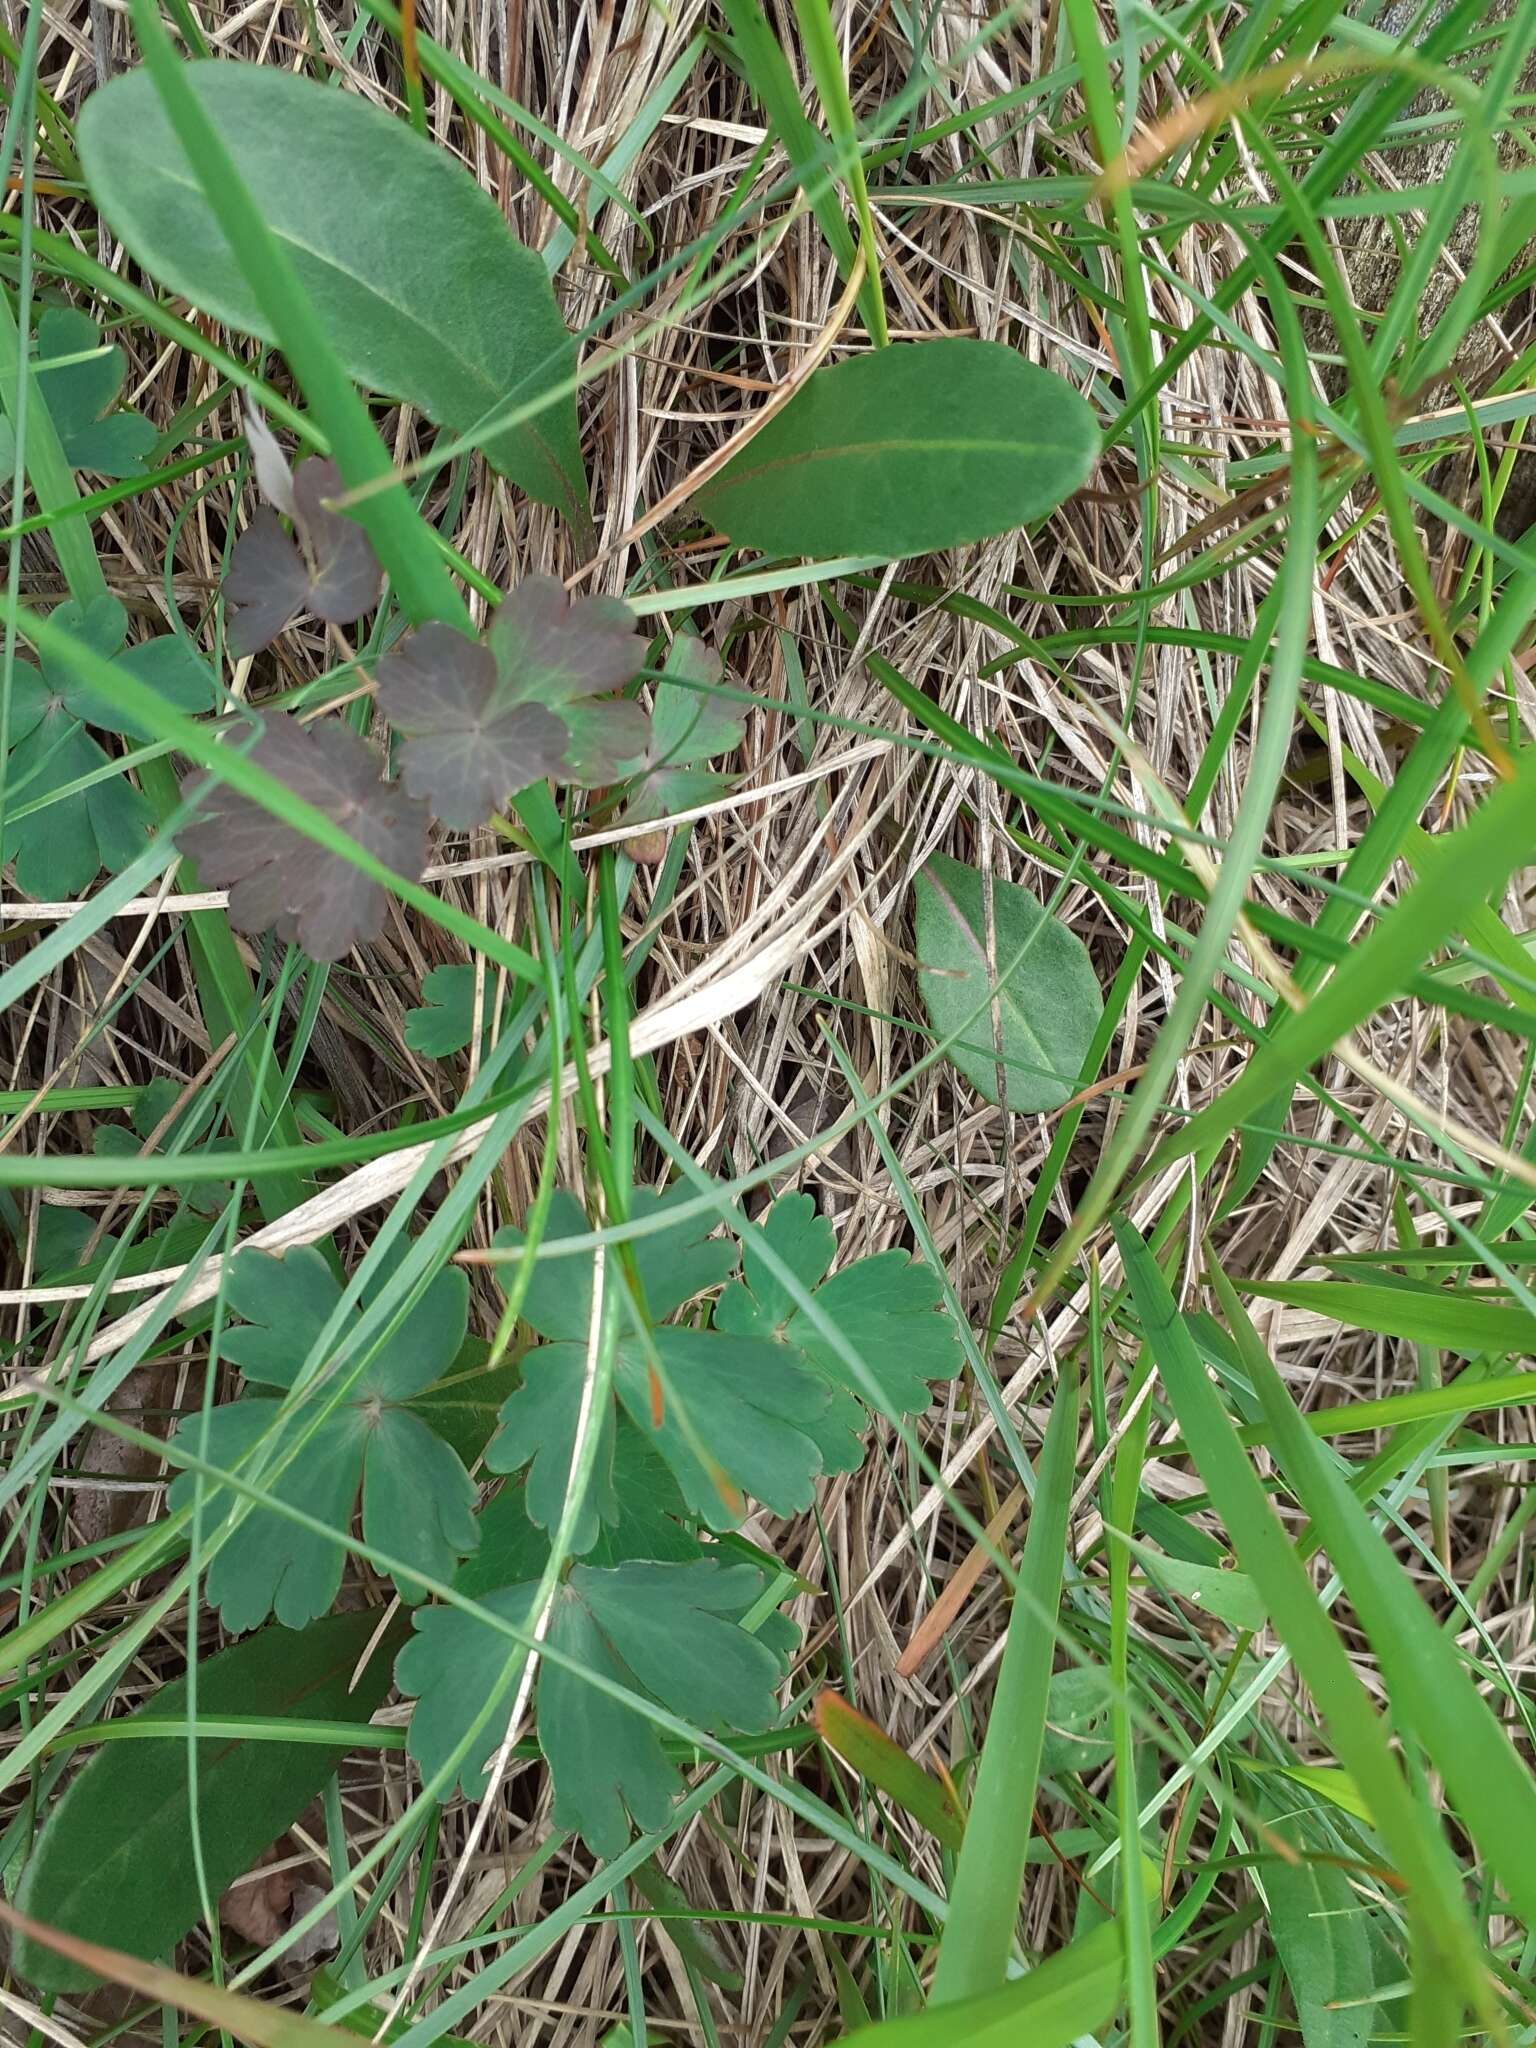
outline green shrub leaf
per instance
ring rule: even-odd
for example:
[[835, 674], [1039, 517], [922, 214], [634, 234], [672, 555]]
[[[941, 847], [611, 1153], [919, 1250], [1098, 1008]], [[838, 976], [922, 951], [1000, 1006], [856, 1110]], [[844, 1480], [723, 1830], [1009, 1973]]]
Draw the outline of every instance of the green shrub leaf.
[[908, 557], [1004, 534], [1050, 511], [1084, 483], [1098, 452], [1099, 432], [1093, 411], [1069, 384], [1000, 343], [948, 337], [926, 343], [892, 346], [815, 371], [788, 405], [694, 497], [696, 509], [737, 543], [774, 555]]
[[1125, 1542], [1145, 1568], [1150, 1580], [1236, 1629], [1257, 1632], [1266, 1625], [1266, 1608], [1251, 1577], [1236, 1569], [1198, 1564], [1162, 1552], [1115, 1531], [1118, 1540]]
[[[538, 399], [574, 375], [575, 353], [542, 261], [513, 237], [495, 203], [452, 158], [368, 101], [280, 68], [213, 61], [187, 64], [182, 77], [222, 136], [236, 169], [286, 252], [338, 357], [360, 385], [412, 404], [456, 434], [471, 434], [488, 414]], [[117, 77], [89, 98], [77, 127], [82, 166], [103, 217], [147, 271], [218, 319], [270, 342], [274, 336], [203, 195], [147, 70]], [[536, 499], [559, 509], [584, 535], [590, 523], [573, 394], [567, 393], [521, 426], [486, 436], [486, 457]]]
[[1270, 1829], [1297, 1852], [1295, 1863], [1276, 1856], [1261, 1867], [1268, 1908], [1268, 1926], [1294, 1999], [1304, 2048], [1365, 2048], [1375, 2033], [1376, 2005], [1371, 1996], [1376, 1984], [1371, 1918], [1367, 1904], [1342, 1867], [1313, 1855], [1294, 1820], [1280, 1812], [1270, 1818]]
[[1113, 1681], [1109, 1672], [1101, 1667], [1072, 1666], [1056, 1673], [1050, 1683], [1040, 1767], [1043, 1776], [1087, 1770], [1103, 1762], [1113, 1751], [1112, 1715], [1114, 1699]]
[[[916, 944], [922, 1000], [937, 1033], [960, 1032], [947, 1056], [984, 1099], [1021, 1113], [1058, 1108], [1074, 1091], [1103, 1008], [1100, 988], [1085, 946], [1024, 887], [998, 878], [992, 882], [992, 949], [989, 957], [987, 903], [980, 872], [942, 854], [931, 855], [916, 879]], [[1001, 1038], [1001, 1057], [994, 1046], [993, 1025]]]
[[[165, 1956], [200, 1917], [186, 1737], [178, 1734], [105, 1743], [75, 1776], [49, 1813], [22, 1874], [15, 1904], [28, 1915], [49, 1925], [149, 1960]], [[353, 1686], [353, 1673], [379, 1623], [376, 1609], [329, 1618], [301, 1634], [273, 1627], [199, 1664], [198, 1715], [365, 1723], [389, 1691], [390, 1655], [382, 1645]], [[344, 1753], [343, 1745], [205, 1737], [196, 1748], [197, 1816], [209, 1887], [215, 1896], [248, 1870], [321, 1789]], [[11, 1956], [17, 1970], [39, 1991], [74, 1991], [95, 1982], [93, 1976], [65, 1958], [19, 1937]], [[129, 1718], [180, 1719], [188, 1710], [186, 1682], [163, 1685]]]
[[[337, 1407], [315, 1429], [269, 1491], [340, 1532], [348, 1530], [361, 1488], [365, 1540], [442, 1581], [476, 1545], [475, 1488], [456, 1452], [405, 1405], [441, 1378], [454, 1362], [466, 1337], [468, 1290], [463, 1272], [450, 1266], [439, 1272], [398, 1326], [376, 1346]], [[206, 1592], [232, 1631], [252, 1629], [269, 1614], [298, 1628], [326, 1612], [341, 1586], [344, 1554], [339, 1542], [257, 1505], [222, 1544], [209, 1570]], [[289, 1390], [340, 1298], [340, 1287], [319, 1252], [303, 1247], [278, 1258], [246, 1250], [231, 1263], [228, 1303], [247, 1322], [226, 1332], [221, 1349], [252, 1382]], [[283, 1402], [249, 1395], [205, 1418], [194, 1416], [181, 1423], [176, 1445], [230, 1470], [274, 1431], [302, 1425], [281, 1420]], [[208, 1486], [205, 1527], [220, 1527], [234, 1503], [228, 1490]], [[170, 1490], [173, 1506], [191, 1501], [196, 1478], [185, 1472]], [[423, 1588], [407, 1573], [396, 1580], [403, 1599], [420, 1599]], [[309, 1388], [324, 1386], [324, 1368]]]

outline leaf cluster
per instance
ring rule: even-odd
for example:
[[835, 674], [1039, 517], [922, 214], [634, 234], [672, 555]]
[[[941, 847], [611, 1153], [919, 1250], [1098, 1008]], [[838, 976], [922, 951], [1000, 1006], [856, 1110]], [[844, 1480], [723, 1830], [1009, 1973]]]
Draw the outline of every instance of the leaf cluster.
[[[641, 1829], [661, 1825], [678, 1784], [677, 1766], [654, 1729], [612, 1691], [591, 1686], [573, 1665], [713, 1732], [756, 1733], [775, 1719], [774, 1694], [795, 1636], [768, 1598], [772, 1574], [734, 1532], [750, 1497], [786, 1516], [808, 1505], [819, 1473], [858, 1469], [868, 1399], [893, 1418], [926, 1408], [932, 1382], [954, 1376], [964, 1355], [933, 1271], [898, 1250], [863, 1259], [830, 1276], [835, 1234], [806, 1195], [782, 1196], [743, 1245], [687, 1214], [666, 1225], [686, 1196], [635, 1193], [629, 1215], [650, 1225], [607, 1270], [624, 1292], [625, 1326], [615, 1346], [612, 1392], [599, 1418], [596, 1469], [571, 1540], [576, 1558], [550, 1611], [537, 1721], [556, 1787], [556, 1819], [579, 1829], [600, 1854], [614, 1854], [627, 1837], [626, 1812]], [[481, 1549], [454, 1582], [484, 1610], [426, 1609], [396, 1671], [400, 1689], [418, 1698], [408, 1744], [427, 1776], [452, 1767], [467, 1793], [476, 1793], [502, 1736], [550, 1535], [566, 1507], [593, 1324], [593, 1259], [558, 1249], [585, 1237], [588, 1220], [572, 1196], [556, 1195], [522, 1310], [541, 1342], [528, 1351], [485, 1458], [491, 1470], [519, 1476], [483, 1512]], [[495, 1240], [506, 1251], [524, 1242], [510, 1229]]]
[[[395, 733], [398, 779], [390, 776], [379, 753], [339, 717], [302, 726], [286, 713], [268, 711], [250, 757], [395, 873], [414, 882], [425, 868], [430, 817], [457, 831], [482, 825], [531, 782], [547, 778], [593, 787], [635, 777], [623, 815], [646, 822], [725, 784], [699, 771], [701, 761], [740, 743], [742, 719], [713, 705], [706, 690], [720, 675], [718, 660], [695, 638], [678, 640], [658, 689], [658, 726], [634, 700], [616, 694], [640, 672], [647, 648], [626, 605], [606, 597], [571, 599], [557, 578], [536, 575], [519, 583], [496, 609], [480, 640], [435, 621], [405, 634], [377, 663], [377, 704]], [[338, 626], [353, 623], [379, 601], [383, 579], [368, 536], [334, 501], [342, 493], [339, 473], [329, 460], [307, 459], [291, 474], [266, 429], [253, 418], [247, 434], [266, 498], [233, 548], [224, 590], [234, 605], [229, 642], [237, 656], [258, 652], [301, 614]], [[380, 931], [388, 900], [382, 885], [266, 807], [206, 775], [186, 785], [201, 812], [179, 841], [207, 880], [230, 887], [229, 917], [241, 930], [271, 931], [320, 960], [333, 962]], [[426, 1049], [456, 1050], [469, 1040], [455, 1028], [428, 1031]]]

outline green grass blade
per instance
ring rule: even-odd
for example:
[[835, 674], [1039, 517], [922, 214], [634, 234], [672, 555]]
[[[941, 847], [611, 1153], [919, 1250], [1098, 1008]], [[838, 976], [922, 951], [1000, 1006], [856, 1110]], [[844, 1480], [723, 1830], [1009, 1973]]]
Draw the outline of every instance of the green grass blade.
[[1109, 1922], [1051, 1956], [1019, 1981], [977, 1998], [885, 2022], [848, 2038], [860, 2048], [1059, 2048], [1065, 2048], [1104, 2026], [1119, 2003], [1123, 1970], [1118, 1927]]
[[871, 339], [877, 347], [888, 343], [887, 325], [879, 278], [879, 253], [841, 52], [827, 0], [795, 0], [795, 12], [828, 129], [838, 151], [838, 170], [845, 179], [859, 225], [859, 247], [865, 261], [865, 280], [860, 297]]
[[1487, 1351], [1536, 1353], [1536, 1317], [1516, 1305], [1472, 1293], [1425, 1286], [1375, 1286], [1352, 1280], [1245, 1284], [1246, 1291], [1262, 1299], [1310, 1311], [1356, 1329], [1432, 1345], [1471, 1356]]
[[1536, 1783], [1473, 1683], [1461, 1657], [1349, 1487], [1331, 1455], [1308, 1429], [1226, 1275], [1213, 1261], [1210, 1273], [1271, 1431], [1271, 1441], [1289, 1484], [1309, 1514], [1372, 1644], [1399, 1724], [1415, 1735], [1442, 1776], [1463, 1821], [1521, 1916], [1536, 1923]]
[[1424, 860], [1421, 879], [1395, 904], [1304, 1009], [1287, 1015], [1237, 1080], [1157, 1149], [1150, 1170], [1215, 1144], [1276, 1097], [1376, 1009], [1398, 995], [1407, 977], [1456, 930], [1467, 913], [1502, 886], [1512, 871], [1536, 855], [1536, 753], [1520, 757], [1514, 775], [1491, 794], [1465, 826], [1441, 840], [1435, 861]]
[[1004, 1979], [1012, 1953], [1043, 1744], [1075, 1464], [1080, 1384], [1074, 1367], [1059, 1382], [1038, 1470], [1037, 1485], [986, 1739], [977, 1773], [965, 1841], [958, 1861], [933, 1989], [934, 2004], [973, 1998], [994, 1990]]
[[[845, 280], [854, 268], [856, 245], [845, 218], [840, 197], [826, 182], [827, 145], [804, 114], [790, 64], [756, 0], [721, 0], [741, 67], [784, 145], [791, 164], [810, 198], [813, 211]], [[877, 274], [868, 272], [859, 291], [860, 313], [872, 338], [885, 339], [885, 322]]]
[[1258, 1586], [1274, 1622], [1321, 1712], [1338, 1756], [1357, 1784], [1414, 1903], [1421, 1970], [1452, 1977], [1466, 2006], [1485, 2012], [1490, 1997], [1480, 1947], [1463, 1899], [1460, 1874], [1433, 1813], [1411, 1790], [1391, 1749], [1389, 1734], [1361, 1682], [1292, 1542], [1259, 1481], [1150, 1250], [1131, 1224], [1117, 1218], [1115, 1230], [1135, 1308], [1192, 1457], [1237, 1550], [1240, 1563]]
[[[1142, 1880], [1143, 1845], [1139, 1819], [1134, 1729], [1130, 1709], [1132, 1676], [1129, 1584], [1132, 1554], [1128, 1541], [1114, 1543], [1109, 1552], [1112, 1712], [1115, 1759], [1115, 1796], [1119, 1835], [1118, 1897], [1123, 1924], [1129, 2016], [1129, 2040], [1133, 2048], [1157, 2048], [1159, 2037], [1156, 1983], [1146, 1888]], [[1128, 1539], [1132, 1536], [1151, 1417], [1150, 1403], [1141, 1398], [1152, 1368], [1149, 1354], [1140, 1361], [1126, 1388], [1122, 1412], [1129, 1417], [1113, 1464], [1107, 1525]]]

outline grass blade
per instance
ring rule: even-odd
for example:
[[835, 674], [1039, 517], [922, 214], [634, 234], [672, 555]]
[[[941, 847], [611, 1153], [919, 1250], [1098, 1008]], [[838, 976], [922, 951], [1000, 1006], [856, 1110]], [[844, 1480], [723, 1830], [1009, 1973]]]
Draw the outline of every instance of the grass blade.
[[1465, 2005], [1485, 2014], [1491, 1998], [1478, 1942], [1463, 1900], [1460, 1875], [1434, 1815], [1410, 1788], [1391, 1748], [1388, 1732], [1353, 1668], [1333, 1623], [1320, 1602], [1290, 1535], [1278, 1518], [1245, 1452], [1152, 1254], [1133, 1225], [1117, 1219], [1115, 1231], [1136, 1310], [1196, 1466], [1235, 1544], [1241, 1564], [1253, 1578], [1324, 1719], [1336, 1751], [1375, 1816], [1377, 1828], [1412, 1897], [1421, 1975], [1454, 1981]]
[[1110, 1922], [1054, 1954], [1020, 1980], [983, 1996], [883, 2023], [851, 2038], [865, 2048], [985, 2048], [1064, 2048], [1102, 2027], [1119, 2004], [1123, 1971], [1118, 1927]]
[[977, 1772], [966, 1836], [959, 1859], [933, 1989], [934, 2004], [972, 1998], [993, 1990], [1003, 1981], [1012, 1953], [1043, 1744], [1075, 1463], [1080, 1386], [1074, 1367], [1062, 1375], [1042, 1451], [1035, 1494], [987, 1736]]
[[1226, 1275], [1213, 1262], [1211, 1275], [1271, 1430], [1271, 1443], [1294, 1492], [1314, 1523], [1373, 1646], [1392, 1701], [1394, 1717], [1417, 1737], [1440, 1773], [1463, 1820], [1521, 1915], [1536, 1919], [1536, 1784], [1472, 1681], [1454, 1644], [1424, 1602], [1340, 1473], [1337, 1463], [1304, 1423]]
[[1149, 1171], [1182, 1156], [1207, 1150], [1283, 1091], [1375, 1009], [1398, 995], [1406, 978], [1457, 928], [1466, 914], [1502, 886], [1512, 872], [1536, 853], [1536, 753], [1521, 756], [1512, 778], [1493, 792], [1465, 826], [1440, 841], [1435, 861], [1424, 860], [1422, 875], [1304, 1008], [1287, 1016], [1237, 1080], [1158, 1148]]

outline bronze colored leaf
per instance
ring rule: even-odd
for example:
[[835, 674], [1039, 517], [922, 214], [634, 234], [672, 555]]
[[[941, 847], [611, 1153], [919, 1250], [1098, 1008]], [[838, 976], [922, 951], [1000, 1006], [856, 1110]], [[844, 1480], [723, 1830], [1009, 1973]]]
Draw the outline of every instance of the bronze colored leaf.
[[[198, 778], [187, 792], [201, 797], [200, 815], [180, 833], [181, 851], [196, 861], [205, 882], [230, 887], [230, 920], [245, 931], [274, 930], [279, 938], [299, 945], [316, 960], [337, 962], [356, 944], [375, 938], [382, 927], [387, 897], [385, 890], [339, 854], [329, 852], [249, 798], [208, 778]], [[383, 779], [378, 753], [339, 719], [305, 727], [284, 713], [267, 712], [264, 733], [250, 750], [250, 758], [327, 816], [393, 871], [415, 881], [426, 863], [428, 818], [425, 807], [408, 798], [398, 784]]]
[[[379, 602], [382, 574], [366, 533], [351, 519], [327, 508], [324, 500], [343, 491], [342, 479], [334, 462], [313, 457], [299, 465], [293, 477], [290, 498], [295, 532], [290, 536], [269, 506], [258, 509], [233, 549], [223, 588], [236, 608], [229, 625], [229, 647], [238, 658], [260, 651], [299, 614], [308, 611], [333, 624], [351, 624]], [[276, 489], [270, 450], [263, 443], [262, 485], [270, 494]]]
[[647, 749], [648, 722], [641, 706], [605, 696], [636, 674], [645, 650], [626, 606], [607, 598], [570, 599], [557, 578], [526, 578], [495, 612], [483, 647], [440, 625], [428, 625], [408, 636], [378, 664], [380, 708], [404, 737], [400, 761], [407, 790], [426, 799], [445, 824], [462, 830], [481, 822], [524, 786], [545, 775], [588, 785], [609, 781]]

